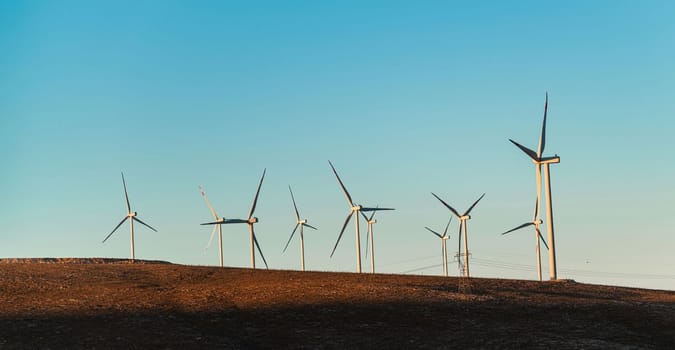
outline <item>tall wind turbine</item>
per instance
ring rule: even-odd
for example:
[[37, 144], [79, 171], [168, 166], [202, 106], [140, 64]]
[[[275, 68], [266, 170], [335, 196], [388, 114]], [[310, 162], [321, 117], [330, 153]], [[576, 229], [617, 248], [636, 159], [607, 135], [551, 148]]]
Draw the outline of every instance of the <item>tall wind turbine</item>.
[[147, 224], [140, 220], [137, 216], [137, 212], [132, 212], [130, 206], [126, 185], [123, 173], [121, 173], [122, 175], [123, 184], [125, 195], [126, 200], [127, 214], [112, 231], [101, 243], [105, 243], [120, 226], [128, 219], [130, 220], [130, 230], [131, 252], [131, 259], [133, 263], [135, 260], [134, 235], [134, 220], [156, 232], [156, 230]]
[[443, 272], [445, 277], [449, 276], [448, 275], [448, 264], [447, 251], [446, 242], [449, 237], [447, 234], [448, 229], [452, 218], [452, 216], [451, 216], [442, 235], [431, 229], [427, 227], [424, 228], [426, 229], [441, 239], [442, 250], [443, 260]]
[[199, 190], [205, 201], [214, 219], [217, 224], [214, 224], [214, 227], [207, 245], [205, 249], [208, 249], [213, 239], [215, 233], [217, 228], [218, 233], [219, 251], [219, 259], [220, 267], [223, 267], [223, 258], [222, 235], [222, 224], [225, 219], [218, 217], [205, 192], [201, 186], [199, 186]]
[[330, 256], [332, 257], [347, 226], [353, 215], [357, 217], [355, 218], [356, 236], [356, 246], [357, 268], [358, 273], [362, 273], [361, 262], [361, 251], [360, 244], [359, 223], [358, 212], [370, 212], [384, 210], [395, 210], [392, 208], [375, 208], [365, 207], [355, 204], [336, 171], [332, 163], [328, 161], [348, 201], [350, 208], [350, 212], [347, 217]]
[[361, 214], [366, 221], [368, 230], [367, 232], [368, 234], [366, 249], [366, 259], [368, 256], [368, 243], [370, 243], [370, 249], [371, 269], [371, 273], [375, 273], [374, 262], [374, 251], [373, 228], [373, 224], [377, 223], [377, 220], [374, 219], [374, 216], [378, 208], [377, 206], [369, 217], [361, 210]]
[[[468, 247], [467, 234], [467, 225], [466, 221], [471, 219], [470, 213], [476, 205], [485, 195], [485, 193], [479, 198], [470, 206], [468, 210], [461, 215], [453, 208], [435, 194], [433, 193], [431, 194], [435, 197], [455, 215], [459, 220], [459, 232], [460, 240], [459, 244], [461, 245], [461, 239], [463, 234], [464, 248], [464, 276], [468, 278], [470, 276], [469, 269]], [[461, 260], [461, 255], [458, 250], [458, 262], [460, 258]]]
[[542, 281], [541, 263], [540, 252], [540, 240], [546, 247], [548, 250], [548, 246], [541, 233], [539, 227], [542, 221], [539, 217], [539, 203], [538, 197], [535, 206], [535, 210], [532, 221], [525, 223], [503, 233], [501, 234], [504, 235], [520, 229], [530, 226], [534, 226], [535, 230], [535, 237], [536, 243], [535, 247], [536, 251], [538, 277], [539, 281]]
[[289, 187], [289, 191], [291, 195], [296, 215], [296, 224], [283, 251], [284, 253], [288, 247], [291, 240], [298, 227], [300, 227], [299, 235], [300, 235], [301, 260], [302, 271], [305, 271], [304, 245], [304, 239], [303, 230], [305, 226], [313, 229], [318, 230], [316, 228], [308, 224], [308, 219], [300, 219], [300, 215], [290, 186]]
[[251, 265], [252, 269], [256, 269], [255, 260], [255, 255], [254, 244], [258, 251], [267, 269], [268, 267], [266, 260], [262, 252], [259, 244], [255, 235], [253, 225], [259, 222], [258, 218], [253, 216], [254, 212], [256, 208], [258, 198], [265, 175], [267, 169], [265, 169], [260, 180], [251, 208], [248, 215], [247, 219], [225, 219], [217, 220], [213, 222], [205, 223], [200, 225], [211, 225], [232, 224], [236, 224], [243, 223], [248, 224], [250, 236], [250, 245]]
[[548, 95], [546, 92], [543, 121], [537, 153], [509, 138], [509, 140], [531, 158], [536, 167], [536, 176], [537, 194], [538, 202], [540, 202], [541, 184], [541, 166], [544, 165], [544, 174], [547, 214], [547, 225], [549, 248], [549, 258], [550, 280], [557, 280], [557, 274], [555, 246], [552, 203], [550, 179], [550, 164], [560, 163], [560, 158], [557, 154], [552, 157], [544, 157], [543, 154], [545, 146], [546, 123], [548, 104]]

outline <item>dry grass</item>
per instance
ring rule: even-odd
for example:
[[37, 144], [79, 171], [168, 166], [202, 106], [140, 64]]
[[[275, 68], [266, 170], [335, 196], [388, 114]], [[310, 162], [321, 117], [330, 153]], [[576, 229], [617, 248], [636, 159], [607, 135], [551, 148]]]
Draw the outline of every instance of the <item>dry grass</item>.
[[173, 349], [209, 348], [270, 349], [286, 348], [329, 349], [356, 348], [505, 348], [670, 349], [675, 343], [675, 292], [580, 284], [572, 282], [538, 282], [491, 279], [472, 279], [470, 294], [459, 293], [457, 278], [312, 272], [273, 271], [174, 265], [160, 262], [133, 264], [107, 259], [55, 259], [47, 264], [38, 259], [10, 261], [0, 260], [0, 349], [154, 348]]

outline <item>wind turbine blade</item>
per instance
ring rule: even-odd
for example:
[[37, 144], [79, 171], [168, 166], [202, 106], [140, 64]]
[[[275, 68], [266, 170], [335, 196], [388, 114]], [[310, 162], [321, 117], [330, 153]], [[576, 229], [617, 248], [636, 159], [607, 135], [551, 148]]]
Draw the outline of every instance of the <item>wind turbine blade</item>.
[[368, 218], [366, 214], [361, 210], [359, 210], [360, 213], [367, 222], [368, 220]]
[[448, 222], [444, 231], [443, 237], [445, 237], [447, 234], [448, 229], [452, 219], [452, 216], [451, 216]]
[[296, 224], [282, 252], [282, 253], [286, 251], [291, 241], [293, 236], [297, 229], [300, 225], [301, 224]]
[[224, 222], [220, 221], [216, 221], [214, 222], [202, 223], [199, 225], [214, 225], [221, 224]]
[[330, 160], [328, 161], [340, 185], [343, 191], [346, 196], [350, 206], [354, 206], [354, 203], [351, 197], [343, 183], [340, 178], [336, 170]]
[[369, 219], [368, 220], [368, 221], [372, 221], [373, 218], [377, 210], [378, 207], [379, 209], [379, 205], [377, 205], [376, 208], [377, 209], [373, 211]]
[[365, 248], [366, 252], [365, 259], [368, 259], [369, 254], [369, 250], [370, 232], [369, 230], [371, 229], [372, 229], [372, 225], [368, 225], [369, 231], [367, 229], [365, 233], [366, 235], [366, 244]]
[[534, 225], [534, 223], [530, 222], [518, 226], [501, 234], [502, 235], [508, 234], [509, 233], [523, 228], [529, 226]]
[[458, 243], [458, 266], [461, 266], [461, 253], [462, 235], [462, 221], [460, 221], [459, 227], [459, 231], [458, 238], [459, 236]]
[[230, 224], [247, 223], [248, 223], [248, 220], [242, 219], [226, 219], [228, 220], [224, 220], [221, 222], [217, 222], [215, 223]]
[[125, 178], [124, 177], [123, 172], [121, 172], [122, 176], [123, 183], [125, 194], [127, 208], [127, 212], [128, 214], [131, 212], [130, 207], [130, 205], [127, 190], [125, 182]]
[[200, 192], [204, 199], [207, 205], [215, 220], [218, 220], [218, 217], [207, 196], [201, 185], [199, 187]]
[[536, 221], [538, 219], [539, 207], [539, 197], [538, 195], [535, 201], [535, 208], [534, 212], [533, 221]]
[[469, 214], [477, 204], [485, 195], [485, 192], [483, 195], [474, 202], [464, 214], [465, 215], [469, 215]]
[[519, 148], [525, 153], [532, 159], [535, 161], [538, 161], [539, 159], [538, 155], [532, 150], [522, 145], [511, 139], [508, 140], [511, 142]]
[[136, 220], [137, 221], [143, 225], [156, 232], [157, 232], [157, 230], [153, 228], [139, 219], [138, 217], [133, 217], [132, 220]]
[[540, 159], [543, 155], [544, 150], [545, 146], [546, 123], [547, 118], [548, 98], [548, 94], [546, 91], [546, 97], [545, 104], [543, 121], [541, 133], [539, 142], [538, 151], [538, 156]]
[[426, 229], [435, 235], [442, 239], [444, 237], [442, 236], [438, 233], [427, 227], [424, 228]]
[[[344, 232], [353, 214], [351, 211], [345, 221], [338, 238], [332, 251], [330, 257], [332, 257], [335, 251]], [[358, 216], [357, 219], [358, 221]]]
[[294, 207], [296, 213], [296, 217], [299, 222], [300, 218], [300, 217], [298, 209], [295, 201], [294, 198], [290, 185], [289, 186], [289, 191], [291, 195]]
[[119, 222], [119, 223], [112, 231], [102, 242], [103, 243], [108, 240], [108, 239], [129, 217], [130, 216], [126, 216], [126, 217]]
[[261, 249], [255, 234], [255, 233], [252, 226], [251, 228], [253, 235], [255, 245], [266, 267], [266, 269], [268, 269], [268, 265], [265, 258], [263, 253]]
[[219, 226], [214, 225], [213, 228], [213, 229], [208, 242], [205, 248], [204, 247], [204, 252], [206, 252], [209, 248], [215, 235], [216, 231], [218, 227]]
[[459, 218], [460, 217], [461, 217], [457, 211], [440, 198], [432, 192], [431, 194], [435, 197], [444, 205], [455, 215]]
[[374, 207], [376, 208], [368, 207], [363, 207], [359, 210], [361, 211], [368, 212], [381, 211], [385, 211], [396, 210], [393, 208], [384, 208]]
[[265, 176], [266, 170], [265, 168], [262, 175], [262, 176], [260, 180], [258, 188], [256, 192], [252, 206], [248, 215], [248, 219], [250, 219], [252, 217], [256, 207], [258, 198], [263, 181]]
[[318, 229], [310, 225], [305, 223], [306, 224], [302, 224], [306, 227], [307, 227], [311, 228], [315, 230], [316, 230]]
[[549, 250], [549, 248], [546, 242], [539, 229], [537, 228], [536, 227], [536, 231], [543, 244], [544, 244], [547, 250]]
[[541, 174], [541, 164], [537, 164], [536, 167], [536, 177], [537, 185], [536, 183], [537, 193], [536, 216], [534, 220], [538, 220], [540, 215], [539, 210], [540, 210], [541, 194], [541, 183], [542, 179]]

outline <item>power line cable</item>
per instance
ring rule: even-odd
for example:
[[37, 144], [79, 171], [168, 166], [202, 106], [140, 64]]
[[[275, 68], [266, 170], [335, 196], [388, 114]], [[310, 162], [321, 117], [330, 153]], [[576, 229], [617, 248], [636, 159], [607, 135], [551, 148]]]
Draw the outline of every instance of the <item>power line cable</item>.
[[[675, 275], [663, 274], [653, 274], [622, 272], [597, 271], [578, 269], [560, 269], [560, 273], [582, 277], [609, 278], [645, 279], [666, 280], [675, 279]], [[476, 258], [471, 257], [473, 265], [516, 271], [530, 272], [535, 270], [534, 266], [526, 264], [507, 262], [490, 259]], [[400, 273], [404, 274], [421, 271], [442, 266], [442, 264], [435, 264], [412, 269]], [[420, 261], [420, 259], [408, 260], [408, 262]]]

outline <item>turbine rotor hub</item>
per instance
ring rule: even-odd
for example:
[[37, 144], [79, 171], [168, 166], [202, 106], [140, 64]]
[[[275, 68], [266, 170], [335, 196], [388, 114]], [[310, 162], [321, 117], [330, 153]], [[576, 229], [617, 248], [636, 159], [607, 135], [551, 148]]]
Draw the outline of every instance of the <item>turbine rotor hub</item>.
[[249, 219], [248, 222], [250, 224], [258, 223], [259, 221], [257, 217], [253, 217]]

